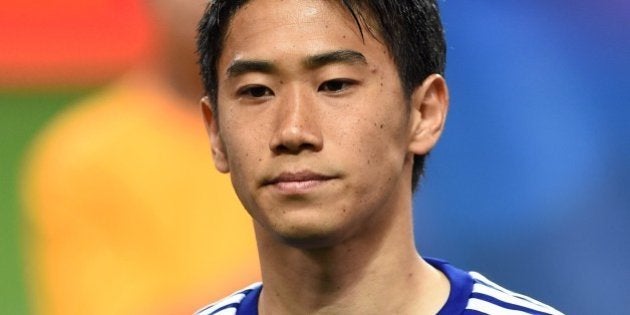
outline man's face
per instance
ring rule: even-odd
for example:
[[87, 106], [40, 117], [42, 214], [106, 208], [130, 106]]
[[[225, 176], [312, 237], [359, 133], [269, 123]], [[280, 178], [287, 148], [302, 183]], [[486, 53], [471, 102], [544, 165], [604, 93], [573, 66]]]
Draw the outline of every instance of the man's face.
[[263, 232], [297, 246], [312, 247], [328, 246], [363, 233], [368, 233], [387, 221], [392, 210], [410, 203], [410, 177], [413, 154], [408, 151], [411, 135], [410, 108], [405, 99], [395, 65], [387, 49], [365, 29], [363, 39], [352, 16], [342, 7], [327, 1], [273, 0], [253, 0], [237, 12], [232, 19], [217, 68], [218, 86], [218, 114], [213, 116], [206, 109], [216, 166], [220, 171], [229, 172], [238, 196]]

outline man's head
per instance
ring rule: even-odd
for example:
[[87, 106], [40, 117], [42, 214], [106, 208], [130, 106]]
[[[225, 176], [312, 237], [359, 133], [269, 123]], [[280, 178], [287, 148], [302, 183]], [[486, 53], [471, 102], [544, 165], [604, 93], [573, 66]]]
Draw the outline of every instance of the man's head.
[[[376, 36], [388, 50], [396, 66], [405, 96], [409, 98], [414, 90], [431, 74], [444, 74], [446, 55], [446, 46], [437, 5], [433, 0], [382, 1], [376, 0], [338, 0], [329, 2], [338, 2], [352, 15], [361, 36]], [[215, 0], [210, 3], [199, 25], [198, 48], [200, 56], [201, 72], [207, 94], [213, 107], [213, 111], [217, 114], [218, 93], [217, 64], [222, 53], [226, 35], [229, 31], [230, 23], [235, 13], [251, 0]], [[424, 167], [425, 154], [414, 156], [412, 176], [412, 189], [416, 188]]]
[[[424, 74], [418, 75], [406, 69], [420, 66], [396, 61], [393, 51], [403, 49], [386, 45], [387, 33], [426, 32], [421, 26], [408, 30], [408, 24], [422, 15], [409, 12], [409, 8], [399, 7], [403, 22], [395, 23], [387, 15], [378, 15], [361, 4], [316, 0], [251, 0], [239, 6], [216, 1], [203, 21], [200, 48], [209, 97], [203, 99], [204, 117], [208, 126], [215, 165], [220, 172], [230, 173], [237, 196], [254, 219], [258, 239], [272, 237], [294, 246], [310, 248], [332, 246], [356, 237], [373, 237], [381, 231], [410, 230], [412, 172], [415, 156], [425, 156], [437, 141], [444, 125], [448, 99], [445, 81], [430, 69]], [[420, 52], [410, 50], [399, 54], [404, 58]], [[428, 4], [423, 12], [433, 8]], [[420, 63], [429, 68], [430, 62]], [[413, 40], [427, 41], [419, 37]]]

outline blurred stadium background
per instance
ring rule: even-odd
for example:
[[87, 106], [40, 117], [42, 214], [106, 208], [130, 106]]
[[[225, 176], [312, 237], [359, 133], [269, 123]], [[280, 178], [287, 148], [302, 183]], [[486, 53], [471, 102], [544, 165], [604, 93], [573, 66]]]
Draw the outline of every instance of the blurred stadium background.
[[[442, 257], [459, 266], [482, 272], [496, 281], [551, 304], [569, 314], [626, 314], [625, 301], [630, 290], [630, 133], [630, 2], [619, 0], [560, 0], [556, 1], [440, 1], [449, 46], [447, 78], [451, 92], [451, 106], [446, 133], [429, 160], [427, 173], [415, 202], [417, 243], [424, 255]], [[103, 88], [151, 52], [156, 26], [148, 17], [145, 5], [139, 0], [101, 0], [97, 1], [59, 0], [42, 2], [4, 1], [0, 13], [0, 220], [0, 313], [5, 314], [35, 314], [31, 285], [39, 279], [26, 269], [29, 233], [20, 195], [26, 153], [44, 126], [71, 105]], [[226, 285], [225, 292], [235, 289]]]

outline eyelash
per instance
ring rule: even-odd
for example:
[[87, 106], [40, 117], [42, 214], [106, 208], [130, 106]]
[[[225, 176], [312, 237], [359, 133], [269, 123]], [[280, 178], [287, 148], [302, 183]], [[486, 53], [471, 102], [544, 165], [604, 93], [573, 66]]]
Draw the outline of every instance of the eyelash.
[[[318, 91], [325, 92], [334, 93], [338, 93], [343, 91], [347, 89], [351, 86], [357, 83], [357, 81], [349, 79], [332, 79], [334, 80], [329, 80], [324, 82], [318, 87]], [[331, 89], [330, 88], [331, 83], [332, 84], [338, 85], [342, 85], [341, 86]]]
[[[348, 89], [353, 85], [357, 84], [357, 81], [350, 79], [334, 79], [323, 82], [318, 88], [317, 92], [336, 93], [340, 93]], [[248, 97], [258, 99], [265, 97], [274, 96], [274, 92], [269, 88], [263, 85], [247, 85], [237, 90], [237, 95], [244, 97]]]
[[[254, 98], [260, 98], [268, 96], [273, 96], [274, 94], [272, 90], [267, 87], [262, 85], [247, 85], [238, 90], [237, 93], [240, 96], [242, 96]], [[263, 94], [257, 93], [255, 92], [260, 92]]]

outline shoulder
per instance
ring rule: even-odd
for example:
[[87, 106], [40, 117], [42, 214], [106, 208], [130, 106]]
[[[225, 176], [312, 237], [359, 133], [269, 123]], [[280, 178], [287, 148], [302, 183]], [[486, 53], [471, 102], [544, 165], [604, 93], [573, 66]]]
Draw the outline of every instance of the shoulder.
[[451, 291], [447, 301], [438, 314], [443, 315], [462, 314], [469, 315], [478, 314], [495, 315], [562, 315], [562, 313], [549, 306], [529, 297], [511, 291], [504, 288], [489, 280], [478, 272], [470, 271], [472, 272], [465, 271], [451, 265], [447, 262], [443, 260], [432, 258], [425, 258], [433, 267], [441, 271], [449, 280], [451, 287]]
[[473, 281], [472, 291], [466, 306], [466, 311], [473, 314], [503, 315], [504, 314], [533, 314], [564, 315], [561, 312], [543, 303], [524, 295], [510, 291], [489, 280], [482, 275], [476, 272], [468, 272]]
[[256, 301], [262, 287], [262, 282], [257, 282], [222, 299], [206, 306], [197, 311], [194, 315], [235, 315], [240, 308], [244, 306], [246, 298], [254, 298]]

